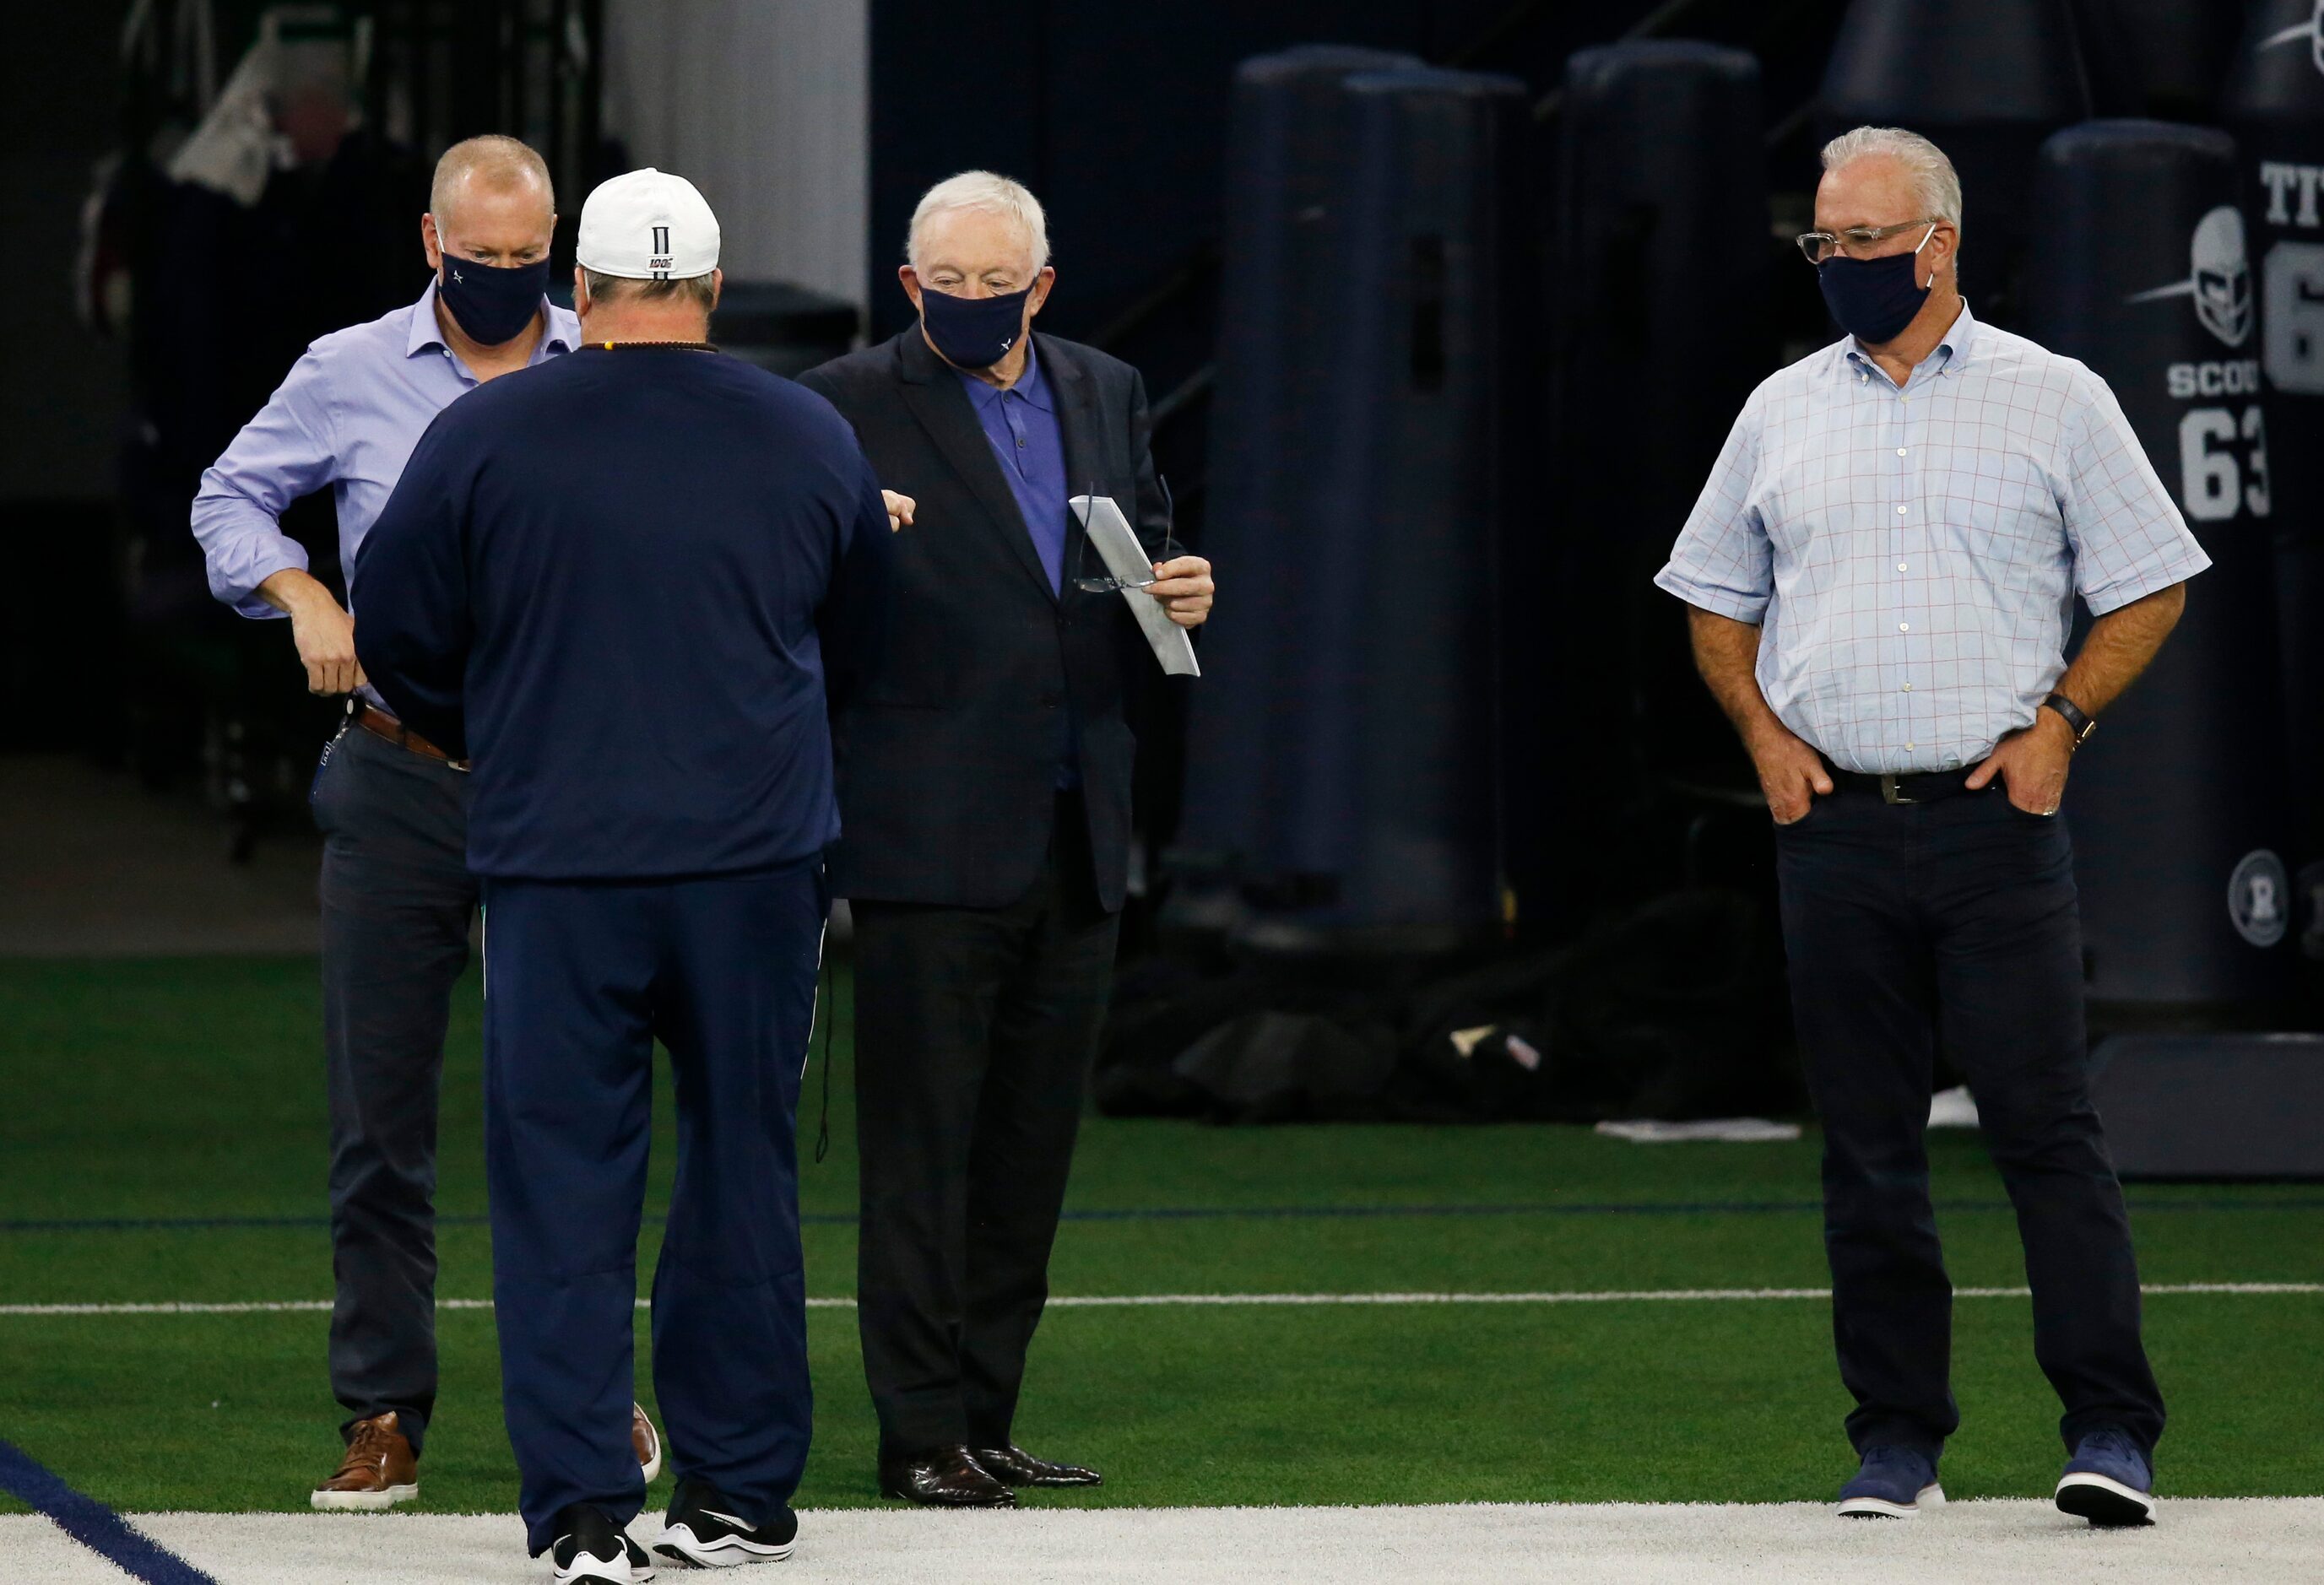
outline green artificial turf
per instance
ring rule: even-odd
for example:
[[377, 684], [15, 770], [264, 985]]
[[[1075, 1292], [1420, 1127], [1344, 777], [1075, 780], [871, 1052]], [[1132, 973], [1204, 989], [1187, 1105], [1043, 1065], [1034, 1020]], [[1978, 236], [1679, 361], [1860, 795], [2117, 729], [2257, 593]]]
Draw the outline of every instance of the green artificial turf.
[[[1825, 1304], [1794, 1301], [1535, 1305], [1058, 1308], [1037, 1339], [1019, 1434], [1032, 1448], [1107, 1468], [1105, 1488], [1040, 1502], [1132, 1504], [1825, 1498], [1848, 1467]], [[1091, 1120], [1052, 1269], [1058, 1295], [1564, 1291], [1823, 1286], [1813, 1137], [1794, 1145], [1633, 1147], [1572, 1129], [1330, 1127], [1254, 1130]], [[311, 1300], [329, 1295], [317, 978], [312, 961], [0, 965], [0, 1303]], [[337, 1453], [319, 1313], [0, 1318], [0, 1434], [103, 1500], [128, 1508], [297, 1509]], [[2324, 1351], [2324, 1296], [2153, 1296], [2147, 1335], [2174, 1417], [2159, 1463], [2166, 1494], [2324, 1494], [2317, 1359]], [[2324, 1281], [2324, 1192], [2296, 1186], [2133, 1186], [2134, 1221], [2147, 1282]], [[1953, 1496], [2041, 1494], [2056, 1474], [2055, 1404], [2034, 1365], [2024, 1300], [1961, 1299], [1954, 1373], [1965, 1419], [1944, 1471]], [[423, 1508], [503, 1511], [514, 1504], [490, 1313], [451, 1311], [439, 1319], [444, 1384], [424, 1467]], [[443, 1296], [489, 1294], [474, 977], [459, 999], [445, 1081], [440, 1205]], [[873, 1435], [851, 1311], [817, 1309], [809, 1321], [818, 1418], [802, 1504], [871, 1503]], [[1964, 1286], [2023, 1283], [2014, 1221], [1974, 1135], [1932, 1136], [1935, 1187], [1953, 1276]], [[844, 1297], [852, 1290], [853, 1161], [843, 978], [830, 1159], [801, 1168], [810, 1295]], [[665, 1086], [649, 1207], [664, 1201], [671, 1164]], [[803, 1147], [815, 1136], [820, 1055], [801, 1110]]]

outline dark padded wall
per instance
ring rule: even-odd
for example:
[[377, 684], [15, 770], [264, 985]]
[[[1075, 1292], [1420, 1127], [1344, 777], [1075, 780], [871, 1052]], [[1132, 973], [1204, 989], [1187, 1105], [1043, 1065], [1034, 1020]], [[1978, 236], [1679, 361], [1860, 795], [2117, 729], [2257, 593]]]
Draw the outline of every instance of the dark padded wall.
[[2250, 258], [2260, 315], [2255, 350], [2267, 384], [2278, 598], [2284, 653], [2284, 683], [2302, 862], [2324, 852], [2324, 618], [2317, 613], [2324, 594], [2324, 45], [2319, 45], [2313, 0], [2262, 0], [2252, 6], [2220, 109], [2237, 136], [2251, 235]]
[[[1579, 52], [1569, 61], [1554, 198], [1553, 264], [1545, 288], [1554, 327], [1547, 447], [1559, 481], [1554, 515], [1541, 525], [1554, 539], [1558, 676], [1591, 679], [1561, 700], [1572, 737], [1593, 744], [1594, 775], [1575, 794], [1598, 806], [1618, 802], [1655, 774], [1754, 787], [1757, 779], [1693, 669], [1683, 607], [1651, 585], [1743, 401], [1769, 370], [1775, 353], [1764, 315], [1736, 312], [1736, 303], [1761, 301], [1769, 237], [1758, 65], [1748, 53], [1708, 44], [1674, 41], [1620, 44]], [[1544, 786], [1572, 785], [1553, 770]]]
[[[1251, 56], [1315, 40], [1439, 56], [1481, 35], [1508, 10], [1504, 0], [1178, 0], [1159, 7], [1090, 0], [1040, 0], [972, 9], [922, 0], [873, 0], [872, 9], [872, 298], [873, 335], [891, 335], [909, 316], [894, 278], [913, 201], [933, 182], [964, 168], [988, 167], [1028, 182], [1048, 206], [1061, 281], [1044, 324], [1065, 336], [1087, 336], [1150, 290], [1199, 240], [1218, 237], [1228, 101], [1234, 65]], [[1606, 24], [1617, 29], [1639, 5], [1623, 0]]]
[[[1308, 367], [1314, 378], [1287, 396], [1290, 430], [1258, 444], [1222, 435], [1226, 468], [1212, 513], [1215, 539], [1264, 568], [1266, 602], [1219, 612], [1214, 675], [1232, 668], [1236, 684], [1198, 692], [1189, 739], [1190, 788], [1183, 845], [1217, 858], [1252, 910], [1244, 939], [1279, 946], [1444, 945], [1489, 929], [1499, 916], [1497, 562], [1504, 515], [1506, 373], [1526, 347], [1509, 316], [1513, 157], [1523, 89], [1509, 78], [1424, 69], [1360, 72], [1340, 78], [1294, 65], [1246, 73], [1244, 131], [1262, 129], [1255, 143], [1308, 147], [1316, 162], [1293, 180], [1239, 182], [1233, 197], [1256, 213], [1230, 226], [1240, 247], [1224, 316], [1255, 370]], [[1324, 262], [1319, 276], [1264, 264], [1277, 253]], [[1231, 393], [1218, 416], [1222, 429], [1248, 412]]]
[[2036, 149], [2047, 134], [2089, 115], [2089, 92], [2066, 0], [1853, 0], [1837, 37], [1824, 78], [1820, 124], [1826, 138], [1858, 124], [1896, 124], [1927, 135], [1946, 150], [1960, 177], [1965, 192], [1961, 288], [1986, 321], [2014, 327], [2019, 319], [2019, 272], [2028, 244], [2030, 189]]
[[1330, 547], [1336, 529], [1311, 511], [1307, 494], [1325, 463], [1332, 438], [1321, 421], [1337, 376], [1338, 296], [1321, 288], [1338, 270], [1342, 229], [1318, 223], [1341, 180], [1337, 157], [1354, 135], [1347, 78], [1364, 70], [1420, 65], [1413, 57], [1338, 46], [1311, 46], [1252, 59], [1237, 69], [1228, 146], [1224, 261], [1234, 285], [1220, 301], [1220, 342], [1237, 353], [1222, 363], [1213, 408], [1211, 511], [1204, 527], [1204, 550], [1220, 567], [1234, 567], [1240, 593], [1203, 635], [1205, 668], [1224, 685], [1196, 689], [1191, 704], [1204, 751], [1188, 768], [1185, 821], [1187, 855], [1224, 862], [1269, 847], [1298, 763], [1270, 738], [1299, 731], [1312, 650], [1283, 639], [1298, 631], [1313, 597], [1308, 569]]
[[2103, 116], [2145, 116], [2206, 123], [2212, 121], [2242, 23], [2235, 0], [2072, 0], [2096, 115]]
[[2190, 583], [2187, 613], [2156, 662], [2077, 756], [2069, 791], [2093, 997], [2105, 1002], [2264, 1005], [2288, 994], [2295, 956], [2287, 928], [2292, 898], [2282, 860], [2289, 832], [2270, 543], [2271, 475], [2234, 141], [2224, 132], [2150, 121], [2098, 121], [2057, 134], [2042, 150], [2035, 200], [2049, 238], [2030, 272], [2030, 335], [2056, 352], [2081, 359], [2107, 381], [2215, 566]]

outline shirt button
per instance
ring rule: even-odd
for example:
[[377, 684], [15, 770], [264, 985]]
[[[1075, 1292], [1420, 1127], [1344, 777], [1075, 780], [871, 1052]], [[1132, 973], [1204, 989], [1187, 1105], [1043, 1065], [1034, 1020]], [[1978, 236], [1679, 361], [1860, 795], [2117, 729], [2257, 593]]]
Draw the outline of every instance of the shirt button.
[[1908, 622], [1899, 622], [1899, 631], [1902, 632], [1909, 632], [1910, 627]]
[[1913, 690], [1913, 685], [1907, 683], [1903, 685], [1902, 691], [1909, 693]]
[[1899, 504], [1895, 509], [1898, 515], [1905, 515], [1908, 510], [1906, 506]]
[[1914, 742], [1908, 742], [1904, 745], [1908, 751], [1914, 750], [1916, 746]]
[[1901, 447], [1896, 449], [1896, 455], [1900, 456], [1904, 456], [1907, 455], [1907, 448]]
[[1903, 562], [1897, 563], [1897, 569], [1900, 573], [1908, 571], [1908, 565]]

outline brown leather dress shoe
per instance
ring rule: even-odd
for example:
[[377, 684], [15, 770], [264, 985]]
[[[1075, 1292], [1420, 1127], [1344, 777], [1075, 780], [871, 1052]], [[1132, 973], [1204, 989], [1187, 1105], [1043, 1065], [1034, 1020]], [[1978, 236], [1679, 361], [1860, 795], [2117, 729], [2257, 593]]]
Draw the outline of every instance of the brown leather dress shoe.
[[977, 1464], [1010, 1488], [1055, 1488], [1095, 1487], [1102, 1484], [1102, 1475], [1091, 1469], [1046, 1461], [1032, 1456], [1012, 1443], [1002, 1449], [973, 1451]]
[[883, 1460], [879, 1470], [881, 1495], [925, 1506], [945, 1507], [1014, 1507], [1014, 1492], [987, 1471], [964, 1445], [951, 1445], [894, 1460]]
[[311, 1492], [311, 1507], [318, 1510], [381, 1511], [418, 1496], [416, 1457], [407, 1438], [401, 1433], [397, 1415], [392, 1412], [356, 1423], [349, 1431], [346, 1452], [334, 1476]]
[[641, 1465], [644, 1482], [650, 1486], [661, 1471], [663, 1461], [661, 1442], [657, 1429], [642, 1406], [634, 1403], [632, 1434], [633, 1451]]

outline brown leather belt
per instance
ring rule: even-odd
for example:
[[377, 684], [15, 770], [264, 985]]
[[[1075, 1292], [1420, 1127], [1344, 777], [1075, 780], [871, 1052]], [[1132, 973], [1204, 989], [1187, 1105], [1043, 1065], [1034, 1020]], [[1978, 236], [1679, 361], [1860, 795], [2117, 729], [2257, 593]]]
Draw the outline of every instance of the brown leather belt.
[[446, 764], [452, 769], [465, 770], [469, 768], [467, 761], [453, 760], [448, 754], [407, 726], [388, 712], [358, 699], [350, 701], [350, 712], [356, 724], [374, 735], [414, 753]]

